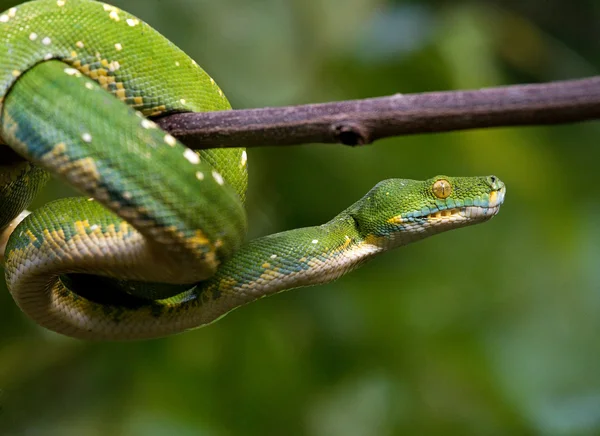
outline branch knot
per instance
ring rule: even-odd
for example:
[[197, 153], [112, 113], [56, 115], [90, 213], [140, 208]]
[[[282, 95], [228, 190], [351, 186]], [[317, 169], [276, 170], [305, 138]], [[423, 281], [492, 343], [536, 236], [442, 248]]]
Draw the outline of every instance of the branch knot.
[[372, 142], [367, 131], [366, 126], [352, 122], [340, 122], [332, 126], [333, 136], [333, 142], [339, 143], [350, 146], [360, 146], [368, 144]]

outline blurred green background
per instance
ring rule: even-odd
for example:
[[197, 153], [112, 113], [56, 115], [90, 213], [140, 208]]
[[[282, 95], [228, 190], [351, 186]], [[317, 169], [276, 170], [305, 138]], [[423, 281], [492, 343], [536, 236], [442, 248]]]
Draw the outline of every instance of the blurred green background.
[[[437, 174], [498, 176], [506, 182], [509, 195], [498, 217], [483, 225], [450, 232], [384, 255], [336, 283], [282, 294], [242, 308], [211, 327], [164, 339], [137, 343], [86, 343], [65, 338], [40, 329], [20, 313], [4, 286], [0, 283], [0, 435], [205, 435], [209, 436], [258, 435], [364, 436], [369, 435], [600, 435], [600, 265], [600, 193], [597, 173], [600, 125], [592, 123], [555, 127], [508, 128], [388, 139], [361, 149], [324, 145], [250, 150], [250, 237], [325, 222], [364, 194], [379, 180], [392, 177], [423, 179]], [[599, 74], [600, 8], [597, 0], [571, 2], [533, 0], [484, 2], [455, 1], [325, 0], [114, 0], [115, 4], [145, 19], [191, 55], [213, 76], [237, 108], [317, 102], [423, 91], [462, 89], [573, 78]], [[71, 192], [57, 183], [48, 186], [36, 205]], [[0, 1], [1, 10], [17, 1]]]

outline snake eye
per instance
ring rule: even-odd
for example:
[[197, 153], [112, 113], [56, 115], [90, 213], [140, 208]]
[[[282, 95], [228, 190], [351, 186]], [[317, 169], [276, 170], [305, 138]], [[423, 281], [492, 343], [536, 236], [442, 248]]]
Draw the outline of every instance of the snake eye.
[[452, 191], [452, 186], [449, 181], [444, 179], [440, 179], [435, 182], [432, 189], [435, 196], [440, 199], [446, 199], [451, 195]]

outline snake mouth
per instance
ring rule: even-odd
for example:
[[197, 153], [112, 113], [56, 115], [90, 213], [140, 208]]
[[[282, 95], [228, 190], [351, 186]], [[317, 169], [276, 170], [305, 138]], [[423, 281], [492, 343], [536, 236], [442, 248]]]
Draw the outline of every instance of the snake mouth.
[[451, 209], [447, 209], [435, 212], [435, 213], [428, 214], [425, 218], [430, 219], [441, 219], [450, 218], [455, 216], [460, 215], [462, 216], [461, 212], [466, 212], [466, 208], [453, 208]]
[[469, 206], [457, 208], [445, 209], [426, 215], [424, 218], [430, 221], [450, 221], [460, 219], [467, 219], [467, 220], [491, 218], [498, 213], [500, 207], [498, 206], [490, 206], [486, 207], [478, 206]]

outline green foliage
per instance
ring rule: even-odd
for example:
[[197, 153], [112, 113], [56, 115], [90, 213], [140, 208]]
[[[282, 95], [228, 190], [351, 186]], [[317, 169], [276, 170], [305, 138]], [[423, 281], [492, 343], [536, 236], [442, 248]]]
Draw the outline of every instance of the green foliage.
[[[0, 433], [10, 435], [285, 435], [344, 436], [415, 434], [503, 435], [508, 434], [583, 435], [600, 433], [600, 351], [595, 334], [600, 329], [600, 271], [599, 195], [597, 188], [597, 123], [570, 126], [499, 129], [397, 138], [359, 149], [318, 145], [250, 150], [250, 237], [324, 222], [358, 199], [379, 180], [393, 177], [424, 179], [436, 174], [469, 175], [495, 174], [507, 184], [507, 199], [497, 218], [484, 225], [450, 232], [388, 254], [331, 285], [284, 293], [240, 309], [213, 326], [174, 337], [143, 343], [83, 343], [45, 332], [23, 317], [3, 285], [0, 294]], [[122, 0], [114, 3], [148, 21], [192, 56], [215, 78], [236, 108], [369, 97], [402, 92], [473, 88], [529, 81], [543, 81], [597, 74], [597, 24], [600, 12], [595, 2], [464, 2], [360, 0], [180, 0], [174, 1]], [[37, 204], [72, 192], [55, 183], [47, 188]], [[3, 0], [2, 10], [17, 3]]]

